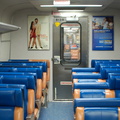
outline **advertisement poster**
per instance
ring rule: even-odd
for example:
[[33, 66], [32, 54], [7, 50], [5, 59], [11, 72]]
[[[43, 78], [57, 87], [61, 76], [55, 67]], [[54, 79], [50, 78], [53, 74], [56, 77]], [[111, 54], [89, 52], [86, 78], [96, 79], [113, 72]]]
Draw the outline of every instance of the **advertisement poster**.
[[106, 51], [110, 50], [114, 50], [114, 21], [113, 16], [93, 16], [92, 25], [92, 50], [101, 50], [99, 51], [103, 50], [107, 50]]
[[49, 16], [28, 16], [28, 50], [49, 50]]

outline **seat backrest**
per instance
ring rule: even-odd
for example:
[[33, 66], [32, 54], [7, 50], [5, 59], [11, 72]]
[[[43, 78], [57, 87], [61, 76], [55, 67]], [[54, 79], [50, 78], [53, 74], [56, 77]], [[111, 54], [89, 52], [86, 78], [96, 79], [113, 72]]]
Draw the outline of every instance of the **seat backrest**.
[[76, 112], [76, 108], [79, 107], [94, 107], [92, 108], [97, 107], [119, 107], [120, 105], [120, 98], [115, 98], [117, 99], [113, 98], [105, 98], [107, 99], [103, 98], [84, 98], [80, 99], [82, 98], [76, 98], [78, 99], [74, 99], [74, 112]]
[[120, 76], [119, 75], [117, 76], [118, 75], [112, 76], [114, 75], [109, 75], [109, 79], [108, 80], [110, 89], [120, 90]]
[[34, 77], [35, 76], [29, 75], [21, 75], [23, 76], [19, 75], [0, 75], [0, 81], [3, 83], [8, 84], [6, 83], [13, 84], [11, 83], [16, 84], [25, 84], [27, 89], [31, 89], [35, 90], [36, 85], [36, 81]]
[[10, 59], [7, 61], [12, 62], [47, 62], [47, 67], [50, 68], [50, 61], [46, 59]]
[[120, 90], [116, 90], [104, 89], [75, 89], [73, 94], [74, 98], [74, 99], [79, 98], [120, 98]]
[[91, 67], [95, 67], [96, 65], [96, 63], [107, 63], [110, 62], [108, 63], [113, 62], [120, 62], [120, 60], [91, 60]]
[[23, 93], [24, 107], [24, 119], [26, 119], [27, 115], [27, 102], [28, 104], [27, 93], [26, 86], [25, 85], [15, 84], [0, 84], [0, 88], [20, 88], [21, 89]]
[[[50, 79], [50, 60], [44, 59], [29, 59], [29, 61], [34, 62], [46, 62], [47, 64], [47, 81], [51, 80]], [[44, 70], [43, 72], [45, 72]]]
[[97, 62], [99, 63], [96, 63], [95, 68], [96, 72], [100, 72], [100, 66], [120, 66], [120, 62], [111, 62], [101, 63]]
[[116, 90], [104, 89], [74, 89], [74, 91], [73, 95], [74, 99], [79, 98], [120, 98], [120, 90]]
[[119, 111], [120, 108], [118, 107], [106, 107], [102, 106], [104, 107], [78, 107], [76, 108], [76, 112], [75, 117], [76, 115], [76, 120], [96, 120], [97, 117], [97, 120], [119, 120], [120, 118], [119, 116], [120, 112], [119, 114], [120, 110]]
[[27, 107], [27, 114], [33, 114], [35, 105], [35, 88], [36, 90], [34, 76], [28, 75], [30, 76], [26, 75], [23, 76], [19, 75], [0, 75], [0, 84], [16, 84], [25, 85], [26, 86], [27, 94], [27, 98], [28, 102]]
[[43, 75], [42, 67], [29, 68], [27, 67], [24, 68], [20, 67], [12, 67], [11, 71], [14, 72], [19, 72], [32, 73], [36, 73], [37, 74], [37, 78], [40, 79], [42, 79]]
[[23, 103], [24, 105], [22, 90], [19, 88], [0, 88], [0, 120], [24, 120], [24, 116], [23, 113], [24, 115], [23, 111], [24, 113]]
[[47, 62], [0, 62], [0, 66], [42, 66], [43, 68], [43, 72], [47, 72]]
[[120, 73], [120, 68], [102, 68], [101, 73], [101, 75], [103, 79], [107, 79], [108, 78], [108, 74], [111, 73]]
[[100, 67], [100, 72], [101, 72], [103, 68], [120, 68], [120, 64], [108, 64], [110, 65], [106, 64], [108, 65], [104, 64], [101, 64]]
[[12, 62], [28, 62], [30, 60], [28, 59], [10, 59], [7, 61]]
[[17, 66], [21, 67], [19, 66], [23, 67], [21, 66], [26, 67], [26, 66], [29, 67], [27, 66], [32, 67], [36, 67], [40, 66], [38, 67], [42, 66], [43, 73], [44, 72], [45, 72], [47, 76], [46, 77], [47, 81], [51, 80], [50, 79], [50, 61], [48, 60], [28, 60], [31, 62], [0, 62], [0, 66], [9, 66], [7, 67], [11, 66], [9, 67], [15, 66], [19, 67]]
[[[31, 74], [35, 76], [37, 76], [38, 79], [42, 79], [43, 75], [42, 67], [37, 67], [33, 68], [29, 67], [31, 68], [27, 67], [19, 67], [21, 66], [17, 67], [18, 66], [14, 67], [10, 67], [6, 66], [8, 67], [3, 66], [1, 67], [0, 65], [0, 72], [10, 72], [12, 73], [10, 74], [15, 74], [11, 72], [14, 72], [17, 74]], [[23, 73], [18, 73], [18, 72], [22, 72]]]
[[107, 82], [77, 82], [79, 83], [74, 83], [73, 87], [73, 91], [75, 89], [109, 89], [109, 83]]
[[6, 72], [2, 71], [4, 72], [0, 72], [0, 75], [33, 75], [37, 80], [37, 74], [32, 72], [33, 73], [29, 72], [31, 73], [27, 72]]

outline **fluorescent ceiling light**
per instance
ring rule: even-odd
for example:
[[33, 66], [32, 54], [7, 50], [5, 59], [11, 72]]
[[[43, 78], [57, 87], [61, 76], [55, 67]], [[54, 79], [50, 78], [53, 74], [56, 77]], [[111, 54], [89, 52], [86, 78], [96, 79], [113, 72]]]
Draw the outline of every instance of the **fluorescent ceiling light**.
[[40, 5], [40, 7], [102, 7], [104, 5]]
[[79, 11], [85, 11], [83, 10], [57, 10], [60, 11], [65, 11], [67, 12], [72, 11], [70, 12], [74, 11], [72, 12]]

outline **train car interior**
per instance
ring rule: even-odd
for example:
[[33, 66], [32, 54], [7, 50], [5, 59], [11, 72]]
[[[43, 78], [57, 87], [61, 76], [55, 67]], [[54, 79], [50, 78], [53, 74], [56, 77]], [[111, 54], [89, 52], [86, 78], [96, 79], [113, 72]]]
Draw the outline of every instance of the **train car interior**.
[[0, 0], [0, 120], [120, 120], [120, 0]]

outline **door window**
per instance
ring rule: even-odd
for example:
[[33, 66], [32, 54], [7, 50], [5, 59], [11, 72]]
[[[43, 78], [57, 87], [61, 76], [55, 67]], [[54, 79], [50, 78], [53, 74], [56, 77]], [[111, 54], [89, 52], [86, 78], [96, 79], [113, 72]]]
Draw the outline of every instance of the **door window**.
[[64, 65], [70, 65], [75, 66], [80, 64], [81, 49], [80, 45], [81, 39], [80, 40], [81, 36], [81, 27], [79, 23], [65, 23], [61, 24], [61, 64]]

